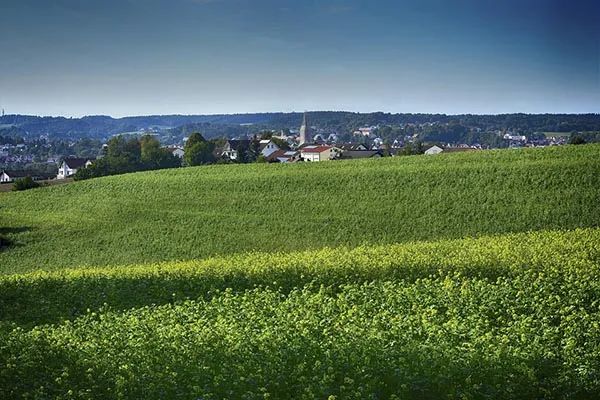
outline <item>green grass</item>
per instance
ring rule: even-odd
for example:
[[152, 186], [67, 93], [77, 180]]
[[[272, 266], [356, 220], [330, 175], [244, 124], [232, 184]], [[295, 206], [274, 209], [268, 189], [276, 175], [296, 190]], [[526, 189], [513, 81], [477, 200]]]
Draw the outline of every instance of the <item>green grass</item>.
[[600, 391], [600, 228], [563, 232], [540, 232], [422, 243], [330, 249], [289, 254], [254, 254], [183, 263], [138, 266], [121, 269], [83, 269], [0, 277], [0, 299], [6, 310], [2, 319], [15, 329], [0, 329], [0, 398], [200, 398], [204, 399], [327, 398], [331, 395], [346, 399], [391, 398], [594, 398]]
[[600, 212], [600, 145], [506, 151], [493, 151], [443, 155], [439, 157], [400, 157], [392, 159], [348, 161], [289, 165], [228, 165], [148, 172], [103, 178], [61, 186], [0, 195], [0, 220], [7, 237], [16, 245], [0, 253], [0, 274], [85, 266], [104, 266], [202, 258], [256, 250], [269, 252], [314, 249], [330, 246], [391, 243], [548, 229], [570, 229], [598, 225]]
[[0, 234], [10, 245], [0, 249], [0, 398], [41, 399], [405, 399], [471, 399], [500, 398], [587, 399], [600, 397], [600, 145], [589, 145], [310, 164], [286, 165], [229, 165], [138, 173], [0, 195]]

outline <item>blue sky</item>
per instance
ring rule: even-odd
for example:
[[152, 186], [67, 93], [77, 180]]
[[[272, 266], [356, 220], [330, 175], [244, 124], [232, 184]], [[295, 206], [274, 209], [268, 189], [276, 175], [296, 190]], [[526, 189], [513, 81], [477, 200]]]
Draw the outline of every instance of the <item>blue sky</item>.
[[115, 115], [236, 113], [240, 112], [326, 110], [457, 113], [554, 112], [600, 112], [600, 2], [580, 0], [416, 0], [412, 1], [340, 0], [324, 1], [226, 0], [3, 0], [0, 4], [0, 106], [10, 113], [77, 116], [99, 114]]

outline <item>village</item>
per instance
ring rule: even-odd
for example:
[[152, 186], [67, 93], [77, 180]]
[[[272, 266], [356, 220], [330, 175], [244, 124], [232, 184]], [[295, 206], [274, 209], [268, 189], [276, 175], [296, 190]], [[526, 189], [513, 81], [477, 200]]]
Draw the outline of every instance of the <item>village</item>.
[[[231, 139], [214, 139], [213, 159], [217, 163], [239, 163], [254, 162], [279, 163], [314, 162], [356, 159], [390, 157], [419, 154], [432, 155], [457, 152], [475, 151], [492, 148], [489, 144], [474, 143], [470, 144], [458, 143], [422, 142], [417, 134], [382, 138], [380, 126], [361, 127], [345, 135], [324, 130], [310, 125], [307, 113], [304, 113], [300, 128], [277, 131], [273, 130]], [[35, 163], [35, 156], [28, 152], [28, 143], [7, 143], [0, 146], [0, 165], [25, 165], [34, 163], [39, 168], [0, 168], [0, 184], [11, 183], [18, 179], [30, 177], [35, 181], [65, 181], [75, 176], [79, 170], [93, 164], [96, 159], [102, 158], [107, 145], [99, 145], [91, 140], [86, 153], [93, 153], [94, 145], [100, 147], [95, 156], [79, 157], [73, 155], [49, 157], [41, 162]], [[499, 131], [495, 133], [504, 146], [514, 148], [562, 145], [567, 143], [568, 136], [564, 135], [545, 137], [536, 136], [528, 137], [513, 131]], [[167, 145], [162, 147], [180, 160], [180, 165], [184, 167], [185, 143], [188, 137], [184, 137], [181, 144]], [[34, 142], [35, 148], [49, 147], [47, 135]], [[256, 153], [254, 158], [247, 158], [246, 153], [252, 149]], [[151, 131], [141, 131], [139, 135], [157, 135]], [[431, 126], [436, 124], [425, 124]]]

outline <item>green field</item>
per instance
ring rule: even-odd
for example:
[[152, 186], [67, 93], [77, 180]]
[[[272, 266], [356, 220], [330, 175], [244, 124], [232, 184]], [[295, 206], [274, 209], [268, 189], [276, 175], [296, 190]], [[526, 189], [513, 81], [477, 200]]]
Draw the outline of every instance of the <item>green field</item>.
[[54, 270], [66, 267], [117, 265], [174, 260], [186, 260], [251, 251], [291, 251], [329, 246], [391, 243], [548, 229], [567, 229], [597, 225], [600, 212], [600, 146], [591, 145], [580, 148], [570, 147], [444, 155], [440, 157], [402, 157], [389, 159], [296, 165], [229, 165], [148, 172], [109, 177], [44, 189], [0, 195], [0, 220], [8, 238], [15, 243], [14, 247], [0, 254], [0, 273], [13, 273], [40, 269]]
[[558, 399], [591, 399], [600, 394], [600, 145], [586, 145], [311, 164], [285, 165], [231, 165], [129, 174], [16, 193], [0, 193], [0, 233], [13, 243], [0, 252], [0, 398], [67, 399], [439, 399], [529, 398]]

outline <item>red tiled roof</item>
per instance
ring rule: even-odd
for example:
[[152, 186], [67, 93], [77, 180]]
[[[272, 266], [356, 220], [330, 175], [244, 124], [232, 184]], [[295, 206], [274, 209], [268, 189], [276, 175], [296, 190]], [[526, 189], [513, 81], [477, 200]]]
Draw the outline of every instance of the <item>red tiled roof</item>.
[[313, 146], [309, 146], [301, 149], [302, 152], [307, 153], [320, 153], [328, 150], [332, 148], [332, 146], [317, 146], [311, 147]]

